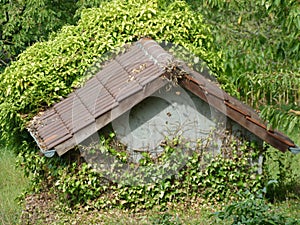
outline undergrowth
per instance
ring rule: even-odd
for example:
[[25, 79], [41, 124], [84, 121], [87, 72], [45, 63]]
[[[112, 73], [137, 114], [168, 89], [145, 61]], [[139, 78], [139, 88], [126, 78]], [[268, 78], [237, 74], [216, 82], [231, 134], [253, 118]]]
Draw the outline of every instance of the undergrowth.
[[300, 156], [299, 154], [296, 155], [289, 152], [283, 153], [278, 151], [271, 147], [265, 154], [265, 179], [270, 180], [274, 180], [279, 181], [269, 186], [268, 192], [266, 196], [269, 201], [274, 202], [283, 201], [289, 199], [299, 199], [300, 189], [300, 176], [299, 174]]
[[299, 220], [293, 218], [289, 218], [289, 217], [281, 213], [276, 212], [271, 204], [266, 201], [265, 196], [268, 192], [269, 186], [278, 183], [274, 180], [272, 180], [262, 189], [255, 193], [252, 193], [248, 191], [239, 193], [241, 196], [242, 200], [234, 202], [227, 206], [221, 211], [215, 213], [214, 215], [218, 217], [219, 219], [224, 220], [230, 220], [232, 225], [244, 224], [249, 225], [265, 225], [269, 224], [286, 225], [294, 225], [299, 224]]
[[[227, 202], [237, 198], [236, 193], [240, 190], [249, 190], [256, 191], [261, 188], [263, 177], [257, 173], [258, 166], [255, 162], [259, 154], [254, 143], [247, 142], [231, 137], [227, 145], [223, 146], [218, 154], [208, 151], [208, 145], [213, 145], [213, 141], [199, 141], [197, 146], [193, 148], [185, 141], [180, 138], [165, 141], [162, 145], [164, 149], [163, 153], [157, 157], [145, 152], [139, 162], [133, 162], [123, 147], [118, 144], [112, 135], [107, 138], [102, 137], [97, 145], [86, 147], [84, 152], [79, 155], [62, 158], [53, 158], [49, 160], [39, 156], [35, 153], [30, 154], [26, 153], [23, 158], [28, 162], [21, 162], [28, 172], [33, 170], [31, 174], [33, 191], [49, 190], [57, 195], [60, 200], [67, 207], [87, 206], [91, 208], [102, 209], [118, 208], [133, 211], [140, 211], [158, 206], [161, 210], [167, 210], [169, 202], [176, 203], [187, 201], [192, 202], [200, 197], [210, 202]], [[95, 161], [86, 162], [82, 159], [82, 154], [88, 155]]]

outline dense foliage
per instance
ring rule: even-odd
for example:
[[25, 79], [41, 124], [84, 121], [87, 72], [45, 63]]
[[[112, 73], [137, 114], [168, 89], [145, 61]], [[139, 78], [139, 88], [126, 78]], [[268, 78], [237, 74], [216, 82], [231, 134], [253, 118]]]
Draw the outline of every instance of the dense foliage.
[[[120, 145], [116, 145], [112, 137], [101, 138], [100, 143], [86, 148], [86, 152], [80, 154], [91, 154], [96, 161], [96, 167], [92, 162], [87, 163], [78, 158], [69, 165], [68, 160], [70, 156], [59, 160], [47, 159], [36, 154], [26, 153], [26, 161], [21, 163], [29, 174], [33, 172], [34, 189], [39, 190], [50, 189], [61, 201], [73, 207], [78, 205], [101, 209], [116, 208], [127, 209], [135, 211], [157, 207], [162, 210], [167, 209], [170, 202], [195, 202], [198, 198], [213, 202], [226, 201], [238, 198], [237, 190], [251, 190], [255, 192], [261, 188], [262, 176], [257, 174], [258, 166], [257, 162], [258, 152], [254, 144], [232, 137], [228, 137], [221, 150], [221, 154], [216, 156], [207, 146], [215, 144], [213, 140], [200, 142], [196, 149], [190, 147], [188, 142], [178, 137], [172, 140], [166, 140], [164, 147], [164, 153], [157, 158], [153, 158], [147, 153], [143, 154], [143, 158], [137, 163], [131, 162], [129, 156]], [[109, 155], [117, 160], [101, 168], [101, 160]], [[132, 169], [124, 169], [124, 165]], [[120, 175], [119, 179], [113, 175]], [[250, 158], [254, 161], [249, 163]]]
[[255, 194], [249, 192], [245, 192], [239, 195], [243, 196], [243, 200], [238, 201], [231, 204], [225, 207], [223, 211], [215, 213], [216, 216], [222, 220], [226, 220], [233, 221], [229, 224], [234, 225], [244, 224], [247, 225], [265, 225], [269, 224], [286, 225], [296, 225], [299, 221], [274, 211], [272, 205], [268, 203], [264, 197], [267, 191], [268, 186], [275, 181], [270, 181], [266, 187]]
[[299, 1], [295, 0], [282, 1], [274, 0], [234, 1], [217, 0], [197, 1], [189, 0], [189, 2], [197, 12], [202, 14], [206, 23], [211, 25], [212, 32], [216, 37], [216, 45], [222, 49], [224, 62], [225, 75], [231, 82], [235, 84], [236, 92], [230, 92], [250, 105], [261, 111], [261, 115], [264, 119], [269, 121], [272, 126], [286, 131], [294, 135], [296, 140], [300, 140], [299, 132], [300, 126], [300, 119], [299, 115], [300, 105], [300, 72], [299, 68], [300, 58], [300, 43], [299, 39], [300, 35], [300, 6]]
[[11, 1], [3, 0], [0, 5], [0, 71], [9, 64], [11, 60], [15, 59], [18, 54], [33, 43], [37, 41], [41, 41], [46, 39], [49, 33], [55, 31], [65, 24], [74, 22], [73, 17], [76, 10], [76, 5], [72, 0], [62, 2], [58, 1], [39, 0], [39, 1], [32, 0], [26, 1]]
[[52, 33], [60, 29], [63, 25], [70, 24], [74, 24], [78, 19], [82, 10], [85, 8], [96, 7], [101, 5], [104, 0], [100, 1], [86, 0], [69, 0], [65, 1], [41, 0], [20, 0], [16, 1], [2, 0], [0, 3], [0, 73], [9, 65], [11, 61], [16, 59], [21, 52], [34, 43], [38, 41], [45, 41], [48, 37]]

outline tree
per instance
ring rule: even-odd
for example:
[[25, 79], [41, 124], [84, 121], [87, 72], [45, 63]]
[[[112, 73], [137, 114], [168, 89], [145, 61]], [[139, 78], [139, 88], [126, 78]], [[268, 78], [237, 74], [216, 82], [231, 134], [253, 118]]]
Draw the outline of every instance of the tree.
[[300, 60], [300, 13], [299, 15], [300, 7], [299, 1], [295, 0], [282, 1], [274, 0], [239, 1], [235, 0], [231, 1], [219, 0], [197, 1], [189, 0], [190, 5], [198, 12], [202, 14], [206, 23], [211, 25], [212, 34], [216, 37], [215, 47], [219, 49], [223, 52], [222, 56], [224, 64], [225, 72], [224, 76], [236, 87], [235, 91], [227, 90], [232, 94], [261, 111], [261, 116], [275, 127], [296, 134], [300, 132], [300, 118], [296, 114], [291, 112], [300, 111], [300, 72], [299, 68]]
[[83, 7], [90, 6], [84, 1], [78, 1], [70, 0], [60, 1], [56, 0], [52, 1], [48, 0], [1, 0], [0, 3], [0, 73], [7, 66], [9, 65], [11, 61], [16, 59], [17, 55], [21, 53], [27, 47], [38, 41], [46, 40], [49, 34], [61, 28], [65, 24], [74, 24], [75, 20], [74, 16], [78, 7]]

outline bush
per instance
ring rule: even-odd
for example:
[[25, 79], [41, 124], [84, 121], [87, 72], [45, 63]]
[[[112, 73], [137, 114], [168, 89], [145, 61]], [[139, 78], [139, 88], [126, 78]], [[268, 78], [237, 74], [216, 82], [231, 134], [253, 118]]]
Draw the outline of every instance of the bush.
[[249, 192], [244, 192], [241, 196], [242, 200], [233, 203], [225, 207], [226, 208], [222, 211], [213, 214], [222, 220], [226, 220], [230, 219], [232, 221], [232, 225], [244, 224], [245, 225], [266, 225], [270, 224], [283, 225], [295, 225], [299, 222], [295, 219], [287, 217], [281, 214], [272, 211], [272, 206], [266, 202], [262, 194], [266, 194], [266, 192], [268, 185], [274, 183], [274, 180], [268, 183], [267, 187], [256, 194], [252, 194], [248, 191]]
[[266, 195], [267, 199], [272, 202], [281, 201], [292, 198], [297, 198], [300, 193], [300, 180], [299, 169], [300, 155], [295, 155], [289, 152], [285, 153], [280, 152], [272, 148], [270, 148], [265, 154], [265, 164], [267, 165], [265, 169], [265, 176], [267, 180], [277, 180], [278, 182], [273, 184], [268, 187], [268, 191]]

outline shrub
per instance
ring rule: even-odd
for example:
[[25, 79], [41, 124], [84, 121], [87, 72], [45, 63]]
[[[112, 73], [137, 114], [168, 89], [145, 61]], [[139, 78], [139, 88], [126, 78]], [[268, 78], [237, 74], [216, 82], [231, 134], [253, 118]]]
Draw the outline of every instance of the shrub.
[[[278, 213], [272, 211], [272, 206], [266, 202], [262, 194], [266, 194], [266, 192], [268, 186], [262, 190], [261, 190], [256, 194], [252, 194], [248, 191], [241, 194], [242, 200], [233, 203], [225, 207], [226, 208], [222, 211], [213, 214], [222, 220], [226, 220], [230, 219], [232, 221], [232, 225], [244, 224], [245, 225], [266, 225], [270, 224], [285, 225], [294, 225], [299, 224], [297, 220]], [[275, 183], [272, 181], [267, 184]]]

